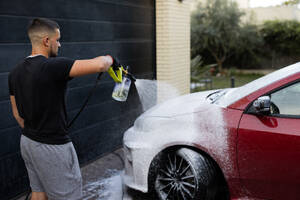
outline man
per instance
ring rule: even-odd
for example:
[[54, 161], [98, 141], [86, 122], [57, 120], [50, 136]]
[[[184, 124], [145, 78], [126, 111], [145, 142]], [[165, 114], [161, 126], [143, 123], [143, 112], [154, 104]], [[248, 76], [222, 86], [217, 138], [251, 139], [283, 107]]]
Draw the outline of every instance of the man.
[[105, 72], [111, 65], [116, 64], [111, 56], [101, 56], [93, 59], [81, 60], [76, 60], [60, 57], [56, 57], [60, 46], [60, 29], [57, 23], [51, 20], [39, 18], [31, 21], [28, 28], [28, 33], [32, 46], [32, 53], [18, 64], [9, 75], [9, 89], [13, 115], [22, 129], [22, 133], [20, 145], [21, 149], [21, 154], [26, 166], [29, 177], [32, 194], [31, 200], [69, 200], [80, 199], [82, 192], [82, 180], [77, 156], [67, 131], [67, 117], [65, 103], [65, 94], [67, 83], [71, 78], [94, 73]]

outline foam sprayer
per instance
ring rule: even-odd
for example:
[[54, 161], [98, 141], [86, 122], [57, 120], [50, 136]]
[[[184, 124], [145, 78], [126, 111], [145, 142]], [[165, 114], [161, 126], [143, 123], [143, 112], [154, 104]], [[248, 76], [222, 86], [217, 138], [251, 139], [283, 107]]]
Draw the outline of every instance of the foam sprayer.
[[130, 73], [129, 72], [129, 67], [127, 66], [125, 70], [124, 67], [120, 65], [119, 67], [115, 67], [111, 66], [108, 71], [109, 74], [115, 82], [115, 86], [112, 94], [112, 98], [118, 101], [126, 101], [132, 81], [135, 82], [136, 80], [136, 78]]

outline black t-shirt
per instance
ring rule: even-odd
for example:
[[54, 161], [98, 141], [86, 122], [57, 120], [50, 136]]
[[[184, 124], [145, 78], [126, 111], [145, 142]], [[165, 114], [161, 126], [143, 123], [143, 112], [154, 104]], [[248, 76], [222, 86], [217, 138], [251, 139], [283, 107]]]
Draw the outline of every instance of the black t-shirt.
[[70, 81], [69, 73], [75, 60], [63, 57], [47, 58], [41, 55], [33, 57], [27, 57], [14, 68], [9, 75], [9, 93], [15, 97], [19, 114], [24, 120], [24, 129], [22, 130], [22, 134], [36, 141], [48, 144], [64, 144], [70, 141], [67, 128], [67, 116], [65, 102], [65, 97], [68, 79]]

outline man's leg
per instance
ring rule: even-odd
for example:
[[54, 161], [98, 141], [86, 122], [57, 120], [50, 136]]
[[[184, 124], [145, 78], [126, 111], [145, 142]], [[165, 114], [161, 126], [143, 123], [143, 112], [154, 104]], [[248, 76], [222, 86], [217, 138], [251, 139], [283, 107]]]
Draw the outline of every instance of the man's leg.
[[74, 148], [72, 142], [66, 144], [60, 145], [56, 145], [40, 144], [32, 154], [35, 154], [34, 160], [35, 168], [49, 200], [74, 200], [81, 199], [82, 193], [82, 179], [79, 165], [77, 156]]
[[[23, 153], [25, 158], [30, 158], [25, 160], [25, 165], [27, 160], [31, 161], [25, 166], [33, 166], [31, 167], [27, 167], [30, 180], [30, 184], [33, 191], [38, 192], [45, 192], [49, 200], [74, 200], [81, 199], [82, 191], [82, 179], [79, 165], [77, 156], [73, 145], [71, 142], [66, 144], [60, 145], [50, 145], [37, 142], [33, 141], [25, 137], [21, 137], [21, 147], [25, 146], [28, 150]], [[27, 141], [30, 145], [23, 145]]]
[[48, 199], [45, 192], [43, 191], [45, 191], [42, 184], [34, 167], [32, 162], [31, 151], [31, 147], [32, 143], [24, 136], [22, 134], [20, 144], [21, 154], [25, 164], [27, 171], [29, 179], [30, 185], [32, 191], [30, 200], [46, 200]]
[[45, 192], [32, 192], [31, 196], [31, 200], [48, 200], [48, 199]]

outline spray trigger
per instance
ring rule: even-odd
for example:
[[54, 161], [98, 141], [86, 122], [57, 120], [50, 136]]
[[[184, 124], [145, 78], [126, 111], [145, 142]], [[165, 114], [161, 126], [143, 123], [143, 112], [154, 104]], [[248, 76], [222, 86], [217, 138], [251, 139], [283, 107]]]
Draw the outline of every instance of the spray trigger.
[[112, 66], [108, 69], [108, 72], [109, 74], [116, 83], [121, 83], [122, 81], [122, 74], [123, 68], [122, 66], [120, 67], [116, 70], [114, 70]]

